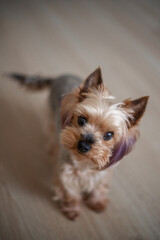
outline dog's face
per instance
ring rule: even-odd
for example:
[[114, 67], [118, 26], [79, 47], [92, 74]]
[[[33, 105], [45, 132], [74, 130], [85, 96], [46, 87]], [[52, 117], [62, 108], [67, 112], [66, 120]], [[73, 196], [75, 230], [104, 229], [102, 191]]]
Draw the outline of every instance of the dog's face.
[[128, 99], [121, 103], [117, 104], [113, 104], [113, 98], [103, 83], [100, 70], [99, 68], [91, 74], [80, 87], [76, 89], [62, 100], [61, 113], [62, 126], [61, 139], [62, 144], [68, 149], [76, 161], [86, 164], [92, 168], [101, 170], [110, 166], [116, 163], [125, 155], [130, 152], [138, 136], [138, 124], [144, 112], [147, 103], [148, 97], [144, 97], [132, 101]]

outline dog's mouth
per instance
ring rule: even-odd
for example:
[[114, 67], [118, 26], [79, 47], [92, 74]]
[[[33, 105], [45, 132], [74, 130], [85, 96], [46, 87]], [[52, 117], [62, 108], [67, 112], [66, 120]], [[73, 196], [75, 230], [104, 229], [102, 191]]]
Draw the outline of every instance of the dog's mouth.
[[[95, 156], [94, 157], [88, 156], [88, 154], [87, 153], [83, 153], [79, 151], [77, 152], [82, 156], [84, 156], [83, 163], [84, 161], [87, 166], [85, 167], [90, 166], [91, 170], [95, 170], [100, 171], [106, 169], [110, 164], [109, 160], [108, 162], [107, 159], [103, 158], [104, 157], [99, 158]], [[77, 161], [79, 162], [80, 161], [77, 157]]]

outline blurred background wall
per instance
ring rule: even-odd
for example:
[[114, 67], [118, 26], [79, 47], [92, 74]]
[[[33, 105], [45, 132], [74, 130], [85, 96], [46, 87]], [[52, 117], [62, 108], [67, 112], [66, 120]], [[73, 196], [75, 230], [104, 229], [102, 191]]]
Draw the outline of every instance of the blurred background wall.
[[[113, 239], [160, 239], [160, 206], [159, 202], [160, 196], [160, 163], [159, 158], [160, 148], [159, 127], [160, 119], [160, 1], [152, 0], [141, 0], [137, 1], [123, 0], [108, 1], [102, 0], [89, 0], [83, 1], [59, 0], [55, 1], [47, 0], [21, 0], [9, 1], [0, 1], [0, 239]], [[50, 185], [52, 173], [53, 162], [48, 159], [45, 148], [47, 140], [43, 127], [47, 117], [45, 110], [47, 103], [47, 91], [36, 93], [31, 93], [21, 88], [15, 83], [2, 76], [9, 72], [18, 72], [30, 74], [39, 74], [49, 76], [55, 76], [65, 73], [74, 73], [84, 78], [99, 66], [101, 67], [104, 81], [113, 94], [120, 100], [130, 97], [135, 98], [147, 95], [150, 96], [149, 104], [141, 125], [141, 137], [136, 146], [135, 151], [125, 158], [115, 170], [111, 185], [110, 195], [110, 202], [107, 210], [102, 215], [96, 215], [83, 207], [82, 214], [76, 223], [71, 223], [61, 215], [51, 200]]]

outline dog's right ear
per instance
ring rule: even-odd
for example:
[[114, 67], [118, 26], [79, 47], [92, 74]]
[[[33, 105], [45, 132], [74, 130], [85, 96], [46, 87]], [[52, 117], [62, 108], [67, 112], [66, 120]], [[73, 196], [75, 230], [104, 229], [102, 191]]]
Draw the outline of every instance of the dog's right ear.
[[96, 88], [101, 84], [103, 83], [101, 72], [100, 66], [99, 68], [98, 68], [88, 76], [86, 80], [85, 80], [81, 89], [81, 92], [79, 93], [84, 93], [88, 92], [88, 89], [93, 87]]

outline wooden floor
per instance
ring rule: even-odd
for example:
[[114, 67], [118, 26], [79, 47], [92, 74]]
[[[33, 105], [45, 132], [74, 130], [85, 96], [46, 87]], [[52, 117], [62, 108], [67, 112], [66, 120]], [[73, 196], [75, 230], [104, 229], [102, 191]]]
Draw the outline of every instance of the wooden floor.
[[[145, 239], [152, 240], [160, 239], [160, 106], [160, 0], [139, 0], [135, 1], [123, 0], [108, 1], [102, 0], [97, 1], [85, 0], [78, 1], [66, 0], [53, 1], [49, 0], [23, 0], [11, 1], [5, 0], [0, 6], [0, 140], [0, 240], [70, 240], [74, 239], [81, 240], [99, 240], [103, 239], [112, 240], [126, 239], [137, 240]], [[103, 214], [95, 214], [83, 206], [81, 216], [74, 223], [64, 218], [51, 200], [50, 184], [52, 177], [52, 168], [54, 164], [46, 154], [46, 144], [47, 140], [44, 129], [46, 118], [45, 108], [47, 100], [47, 92], [33, 93], [26, 91], [2, 76], [5, 73], [14, 71], [32, 74], [39, 74], [55, 76], [64, 73], [75, 73], [85, 78], [92, 70], [101, 65], [104, 80], [113, 93], [120, 100], [130, 97], [134, 98], [146, 95], [150, 96], [149, 105], [141, 125], [141, 137], [136, 146], [135, 151], [125, 158], [115, 170], [109, 193], [110, 201], [108, 208]]]

